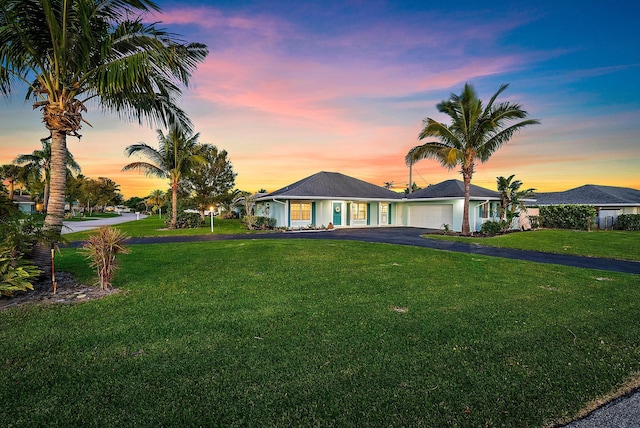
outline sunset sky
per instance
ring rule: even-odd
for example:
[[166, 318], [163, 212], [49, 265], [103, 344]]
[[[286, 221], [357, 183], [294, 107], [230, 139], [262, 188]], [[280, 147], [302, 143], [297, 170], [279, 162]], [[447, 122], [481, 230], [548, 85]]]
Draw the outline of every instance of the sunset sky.
[[[640, 188], [640, 34], [637, 28], [640, 3], [633, 1], [606, 2], [522, 1], [403, 2], [399, 1], [159, 1], [164, 12], [148, 18], [187, 40], [205, 43], [211, 52], [194, 76], [192, 87], [186, 89], [181, 103], [200, 134], [200, 141], [227, 150], [237, 176], [236, 186], [243, 190], [276, 189], [320, 171], [339, 172], [379, 185], [392, 180], [398, 192], [407, 185], [409, 174], [403, 156], [420, 141], [416, 139], [426, 116], [449, 123], [435, 105], [462, 89], [466, 81], [474, 86], [483, 100], [488, 100], [503, 82], [511, 84], [499, 100], [518, 102], [542, 125], [527, 127], [476, 170], [472, 183], [495, 190], [496, 177], [512, 175], [541, 192], [563, 190], [589, 183]], [[129, 159], [124, 156], [125, 146], [143, 141], [157, 147], [155, 128], [124, 122], [94, 110], [84, 116], [94, 126], [81, 129], [82, 141], [68, 137], [68, 146], [87, 177], [109, 177], [119, 184], [125, 197], [148, 195], [153, 189], [168, 189], [166, 180], [148, 178], [135, 172], [120, 172]], [[9, 163], [17, 155], [40, 148], [40, 138], [47, 136], [39, 112], [24, 102], [24, 90], [0, 101], [0, 164]], [[419, 187], [461, 177], [457, 169], [447, 170], [434, 161], [424, 160], [415, 165], [413, 179]]]

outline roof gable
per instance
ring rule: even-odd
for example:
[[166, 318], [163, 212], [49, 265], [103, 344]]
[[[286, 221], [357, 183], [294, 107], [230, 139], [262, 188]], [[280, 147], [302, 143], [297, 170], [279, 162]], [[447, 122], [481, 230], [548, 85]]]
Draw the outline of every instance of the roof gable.
[[[420, 199], [443, 198], [464, 198], [464, 184], [461, 180], [451, 179], [428, 187], [406, 195], [406, 199]], [[471, 184], [470, 187], [470, 198], [499, 198], [500, 194], [497, 192]]]
[[541, 205], [574, 204], [597, 205], [636, 205], [640, 204], [640, 190], [629, 188], [609, 186], [593, 185], [589, 184], [561, 192], [537, 193], [537, 203]]
[[351, 198], [362, 199], [401, 199], [402, 195], [384, 188], [340, 173], [330, 172], [319, 172], [273, 192], [261, 198], [286, 197], [297, 198], [336, 198], [347, 199]]

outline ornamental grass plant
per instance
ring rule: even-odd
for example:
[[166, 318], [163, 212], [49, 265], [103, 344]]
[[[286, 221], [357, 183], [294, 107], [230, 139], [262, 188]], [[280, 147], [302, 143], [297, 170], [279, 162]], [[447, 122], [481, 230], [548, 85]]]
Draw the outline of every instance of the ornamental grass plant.
[[80, 250], [89, 261], [91, 266], [96, 272], [98, 279], [97, 284], [101, 290], [105, 290], [109, 288], [114, 275], [118, 267], [117, 255], [129, 253], [129, 251], [124, 245], [128, 236], [118, 229], [110, 227], [100, 227], [97, 231], [90, 235], [82, 246]]

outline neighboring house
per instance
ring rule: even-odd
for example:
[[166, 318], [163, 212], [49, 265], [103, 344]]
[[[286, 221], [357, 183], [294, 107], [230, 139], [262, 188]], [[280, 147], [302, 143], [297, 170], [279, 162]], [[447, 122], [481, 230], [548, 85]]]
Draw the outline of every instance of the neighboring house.
[[22, 212], [31, 214], [36, 212], [36, 203], [31, 200], [30, 196], [22, 195], [18, 195], [14, 194], [13, 198], [13, 202], [17, 205], [19, 210]]
[[[462, 231], [464, 204], [464, 183], [459, 180], [451, 179], [428, 187], [406, 195], [405, 202], [402, 206], [403, 210], [403, 223], [408, 226], [432, 228], [440, 229], [447, 224], [452, 231]], [[470, 185], [469, 220], [471, 231], [480, 231], [482, 223], [491, 220], [497, 220], [501, 198], [500, 193], [474, 185]]]
[[596, 185], [590, 184], [561, 192], [537, 193], [537, 205], [541, 206], [550, 205], [591, 205], [595, 207], [597, 214], [597, 224], [600, 229], [608, 229], [613, 227], [616, 223], [618, 215], [623, 214], [640, 214], [640, 190], [630, 188]]
[[[452, 231], [461, 231], [464, 205], [464, 184], [459, 180], [450, 180], [437, 184], [407, 195], [395, 192], [339, 173], [327, 172], [320, 172], [276, 191], [256, 198], [255, 215], [275, 218], [277, 227], [304, 228], [312, 226], [356, 227], [367, 226], [405, 226], [440, 229], [446, 224]], [[479, 231], [483, 222], [496, 219], [500, 200], [500, 193], [472, 185], [470, 191], [470, 226], [472, 230]]]

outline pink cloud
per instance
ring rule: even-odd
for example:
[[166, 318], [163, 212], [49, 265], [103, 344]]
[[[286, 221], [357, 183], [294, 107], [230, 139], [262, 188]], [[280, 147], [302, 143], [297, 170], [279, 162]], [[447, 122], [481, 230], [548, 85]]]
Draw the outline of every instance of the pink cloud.
[[[199, 99], [233, 108], [262, 112], [272, 117], [299, 119], [301, 124], [322, 127], [330, 123], [333, 128], [354, 129], [350, 115], [354, 106], [344, 107], [345, 100], [363, 97], [393, 97], [404, 96], [418, 92], [444, 88], [481, 76], [493, 75], [518, 68], [528, 60], [513, 55], [466, 59], [458, 64], [454, 62], [446, 68], [435, 57], [425, 64], [399, 63], [396, 56], [410, 49], [423, 48], [439, 44], [441, 49], [451, 43], [449, 33], [452, 25], [465, 33], [465, 39], [476, 40], [494, 39], [503, 32], [521, 24], [522, 18], [467, 28], [463, 23], [434, 20], [426, 32], [423, 21], [416, 19], [408, 25], [398, 22], [381, 22], [366, 26], [341, 29], [334, 34], [329, 32], [318, 35], [278, 18], [262, 15], [227, 14], [212, 8], [169, 10], [161, 17], [166, 23], [193, 24], [210, 30], [214, 41], [219, 32], [229, 42], [222, 46], [215, 46], [206, 62], [199, 69], [197, 75]], [[303, 53], [289, 43], [295, 39], [294, 46], [305, 46]]]

